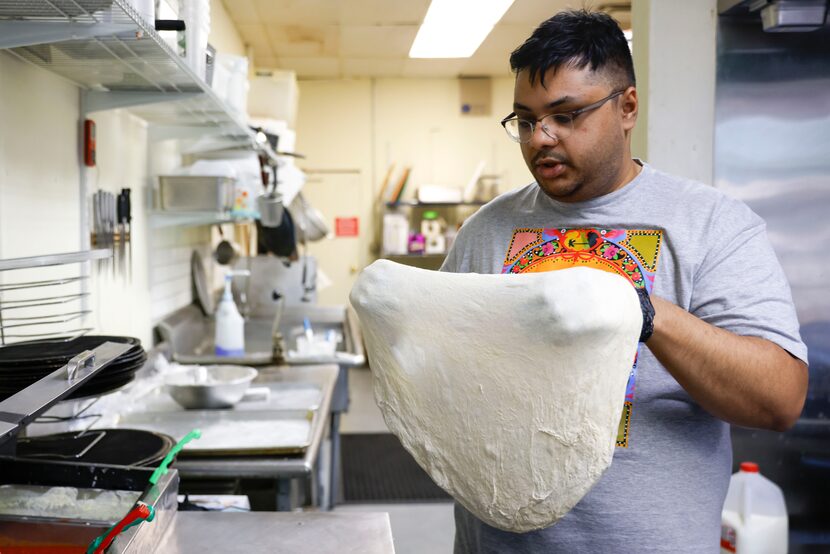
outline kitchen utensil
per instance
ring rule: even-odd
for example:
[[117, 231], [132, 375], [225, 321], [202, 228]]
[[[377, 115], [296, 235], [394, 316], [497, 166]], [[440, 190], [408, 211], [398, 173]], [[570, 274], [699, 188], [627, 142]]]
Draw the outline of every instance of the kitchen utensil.
[[222, 240], [218, 244], [214, 253], [214, 258], [219, 265], [232, 265], [238, 257], [238, 250], [236, 246], [225, 238], [221, 225], [217, 225]]
[[227, 212], [233, 208], [235, 179], [222, 176], [159, 176], [160, 192], [160, 209], [167, 211], [194, 211]]
[[214, 300], [209, 287], [202, 257], [198, 251], [194, 250], [191, 257], [191, 276], [193, 288], [193, 297], [195, 302], [205, 316], [212, 316], [215, 310]]
[[289, 207], [293, 218], [296, 223], [298, 239], [300, 242], [307, 241], [314, 242], [324, 238], [331, 232], [322, 213], [310, 205], [301, 192], [296, 195], [294, 200]]
[[257, 376], [258, 372], [253, 368], [242, 366], [220, 366], [192, 366], [172, 374], [165, 381], [167, 390], [172, 398], [183, 407], [187, 409], [212, 409], [229, 408], [241, 400], [253, 379]]
[[130, 527], [143, 521], [149, 522], [153, 520], [155, 515], [155, 511], [153, 507], [139, 501], [128, 513], [125, 517], [108, 530], [106, 535], [98, 538], [91, 544], [87, 550], [87, 554], [102, 554], [106, 550], [119, 534]]
[[131, 219], [131, 198], [130, 200], [131, 189], [127, 188], [122, 188], [117, 198], [117, 220], [118, 224], [120, 241], [119, 248], [122, 258], [122, 273], [126, 274], [128, 281], [131, 281], [132, 268]]
[[268, 227], [257, 220], [258, 250], [259, 254], [271, 253], [277, 256], [285, 258], [290, 258], [296, 255], [297, 249], [295, 228], [293, 220], [288, 210], [283, 210], [282, 216], [283, 220], [281, 224], [277, 227]]
[[262, 195], [257, 198], [257, 208], [259, 212], [262, 226], [272, 228], [280, 226], [285, 218], [283, 217], [284, 209], [283, 200], [281, 195], [275, 191], [271, 191]]

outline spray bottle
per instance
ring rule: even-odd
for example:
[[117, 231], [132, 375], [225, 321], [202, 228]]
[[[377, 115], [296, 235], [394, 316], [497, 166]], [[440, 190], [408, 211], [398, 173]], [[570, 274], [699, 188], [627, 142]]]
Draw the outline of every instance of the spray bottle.
[[224, 292], [215, 313], [215, 355], [219, 357], [241, 357], [245, 354], [244, 335], [244, 319], [240, 314], [235, 304], [231, 288], [233, 276], [237, 274], [247, 274], [247, 271], [228, 271], [225, 278]]

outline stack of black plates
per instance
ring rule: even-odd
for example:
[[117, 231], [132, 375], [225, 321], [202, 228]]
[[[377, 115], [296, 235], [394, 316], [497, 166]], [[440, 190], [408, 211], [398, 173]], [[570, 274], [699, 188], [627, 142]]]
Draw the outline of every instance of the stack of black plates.
[[0, 347], [0, 400], [5, 399], [67, 364], [70, 359], [86, 350], [92, 350], [105, 342], [113, 342], [129, 344], [131, 348], [94, 376], [67, 398], [78, 398], [101, 395], [116, 389], [132, 381], [137, 370], [143, 366], [147, 358], [139, 340], [131, 337], [94, 335], [80, 337], [66, 341], [45, 341], [21, 343]]

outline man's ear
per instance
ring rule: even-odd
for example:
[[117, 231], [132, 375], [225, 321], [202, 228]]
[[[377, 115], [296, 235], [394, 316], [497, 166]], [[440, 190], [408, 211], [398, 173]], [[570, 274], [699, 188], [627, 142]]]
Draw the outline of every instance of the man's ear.
[[630, 131], [635, 125], [637, 118], [639, 103], [636, 88], [633, 86], [629, 86], [621, 96], [620, 104], [622, 108], [622, 119], [623, 129], [626, 131]]

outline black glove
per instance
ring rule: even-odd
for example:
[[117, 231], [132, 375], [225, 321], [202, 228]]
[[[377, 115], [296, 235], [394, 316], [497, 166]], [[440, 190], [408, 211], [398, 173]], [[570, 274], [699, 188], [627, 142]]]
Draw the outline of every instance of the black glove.
[[655, 311], [646, 288], [637, 288], [636, 291], [638, 295], [642, 312], [643, 322], [639, 342], [645, 343], [652, 335], [654, 330], [653, 322], [654, 320]]

